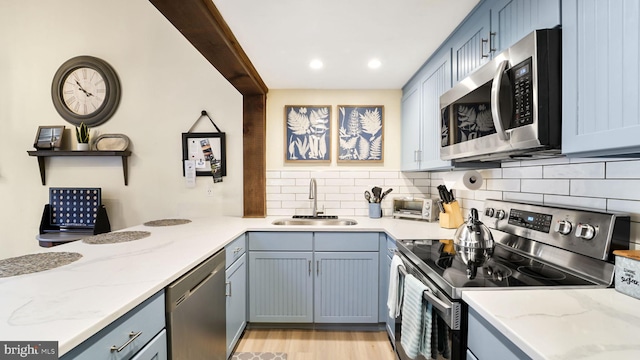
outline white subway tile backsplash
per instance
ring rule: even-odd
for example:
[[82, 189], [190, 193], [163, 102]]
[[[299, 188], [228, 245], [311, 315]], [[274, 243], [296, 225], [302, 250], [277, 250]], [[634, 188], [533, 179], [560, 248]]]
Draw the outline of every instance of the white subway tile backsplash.
[[[296, 178], [295, 181], [295, 185], [298, 186], [305, 186], [309, 187], [311, 183], [311, 180], [308, 178]], [[316, 179], [316, 183], [317, 187], [326, 185], [325, 184], [325, 179]]]
[[[278, 193], [267, 193], [266, 196], [266, 200], [269, 201], [291, 201], [296, 200], [296, 194], [281, 194], [278, 188]], [[267, 206], [268, 208], [268, 203]]]
[[[313, 200], [309, 199], [309, 194], [307, 193], [298, 193], [294, 194], [284, 194], [287, 195], [294, 195], [296, 201], [311, 201]], [[317, 193], [317, 201], [321, 201], [325, 200], [326, 196], [326, 194], [319, 191]]]
[[340, 176], [340, 172], [338, 171], [325, 171], [321, 172], [313, 172], [309, 175], [317, 179], [335, 178], [339, 178]]
[[527, 178], [532, 179], [542, 178], [542, 166], [528, 166], [530, 167], [504, 168], [502, 170], [502, 177], [506, 179], [506, 178], [510, 178], [527, 179]]
[[570, 180], [544, 179], [535, 180], [531, 179], [521, 179], [521, 191], [526, 192], [548, 194], [569, 195], [569, 184]]
[[403, 177], [411, 179], [427, 179], [431, 178], [432, 173], [428, 172], [402, 172], [399, 177]]
[[267, 200], [266, 203], [267, 208], [278, 209], [282, 207], [281, 205], [281, 201], [271, 201]]
[[384, 184], [384, 186], [390, 187], [391, 186], [411, 186], [413, 185], [413, 181], [409, 179], [400, 178], [396, 178], [394, 179], [385, 179]]
[[339, 189], [339, 193], [345, 193], [358, 194], [356, 193], [364, 194], [365, 189], [366, 190], [370, 190], [369, 191], [371, 190], [360, 186], [356, 187], [357, 186], [340, 186], [335, 189]]
[[611, 199], [607, 199], [607, 211], [626, 213], [630, 215], [632, 221], [640, 222], [640, 201], [623, 200]]
[[302, 178], [309, 179], [311, 178], [310, 173], [309, 171], [282, 171], [281, 173], [281, 177], [284, 178]]
[[519, 167], [521, 166], [521, 162], [519, 161], [511, 161], [507, 162], [503, 162], [501, 165], [502, 168]]
[[369, 203], [363, 197], [361, 201], [355, 200], [357, 201], [341, 201], [340, 204], [340, 208], [361, 209], [368, 208]]
[[350, 201], [355, 200], [356, 194], [342, 194], [329, 193], [325, 194], [325, 200], [336, 201]]
[[280, 194], [281, 190], [281, 187], [279, 186], [266, 186], [266, 194]]
[[430, 187], [431, 185], [431, 180], [429, 179], [425, 179], [417, 178], [413, 180], [414, 185], [417, 186], [426, 187]]
[[384, 183], [384, 178], [371, 178], [369, 179], [354, 179], [354, 185], [357, 186], [362, 186], [370, 189], [371, 188], [375, 186], [379, 186]]
[[370, 171], [368, 175], [372, 178], [398, 178], [400, 174], [399, 172], [395, 171]]
[[296, 180], [294, 179], [283, 179], [285, 178], [280, 179], [276, 178], [277, 179], [266, 179], [266, 186], [292, 186], [296, 185]]
[[290, 209], [272, 208], [267, 207], [268, 211], [267, 215], [270, 216], [289, 216], [297, 214]]
[[562, 156], [558, 156], [560, 157], [547, 158], [531, 160], [522, 160], [520, 166], [524, 167], [540, 165], [550, 165], [563, 164], [567, 164], [571, 161], [570, 160], [569, 158]]
[[543, 167], [543, 178], [559, 178], [570, 179], [593, 178], [605, 178], [605, 163], [581, 163], [579, 164], [553, 165]]
[[370, 176], [368, 171], [344, 171], [340, 172], [340, 177], [343, 178], [349, 178], [353, 179], [358, 178], [369, 178]]
[[304, 193], [308, 194], [309, 192], [309, 186], [282, 186], [281, 189], [281, 193]]
[[520, 191], [520, 179], [486, 179], [485, 181], [487, 190], [507, 191], [511, 191], [516, 192]]
[[632, 180], [578, 180], [571, 180], [571, 196], [587, 196], [607, 198], [617, 199], [640, 200], [640, 180], [636, 179]]
[[338, 186], [353, 186], [354, 184], [354, 179], [350, 178], [338, 178], [336, 179], [332, 178], [330, 179], [325, 179], [325, 185], [333, 187]]
[[525, 202], [539, 203], [543, 203], [543, 194], [526, 193], [514, 192], [503, 192], [503, 200]]
[[617, 162], [606, 162], [606, 179], [617, 179], [640, 178], [640, 161], [621, 161]]
[[490, 179], [501, 178], [503, 177], [502, 173], [503, 173], [501, 168], [496, 168], [498, 169], [486, 169], [478, 170], [478, 172], [482, 175], [483, 179]]
[[474, 190], [475, 196], [475, 200], [479, 200], [492, 199], [502, 200], [502, 192], [500, 191], [494, 191], [476, 190], [475, 192]]
[[568, 196], [548, 195], [544, 195], [544, 205], [555, 205], [569, 207], [591, 208], [592, 209], [606, 210], [606, 199], [599, 198], [585, 197]]
[[283, 208], [294, 209], [298, 208], [311, 209], [311, 200], [307, 200], [305, 201], [282, 201], [281, 203], [281, 207]]
[[267, 179], [280, 178], [281, 176], [281, 175], [280, 171], [267, 171], [266, 173], [266, 177]]

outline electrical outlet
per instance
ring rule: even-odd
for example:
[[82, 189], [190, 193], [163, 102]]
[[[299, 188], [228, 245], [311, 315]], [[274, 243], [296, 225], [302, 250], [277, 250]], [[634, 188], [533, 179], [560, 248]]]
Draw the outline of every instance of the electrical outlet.
[[212, 197], [213, 195], [213, 188], [211, 187], [207, 187], [206, 191], [207, 195], [207, 196]]

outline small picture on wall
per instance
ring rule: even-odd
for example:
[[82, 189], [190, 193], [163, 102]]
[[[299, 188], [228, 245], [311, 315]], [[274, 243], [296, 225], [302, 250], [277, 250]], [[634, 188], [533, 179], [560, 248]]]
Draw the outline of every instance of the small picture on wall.
[[345, 106], [339, 105], [339, 151], [338, 162], [364, 161], [369, 162], [383, 162], [383, 136], [384, 106], [357, 106], [349, 105]]
[[313, 105], [285, 105], [285, 162], [315, 162], [330, 163], [331, 112], [331, 106], [327, 105], [323, 106]]
[[63, 126], [39, 126], [34, 143], [34, 147], [37, 149], [59, 149], [61, 146], [62, 139], [65, 127]]
[[222, 181], [222, 176], [226, 176], [226, 154], [225, 133], [182, 133], [183, 149], [183, 160], [191, 160], [195, 162], [196, 176], [213, 176], [216, 182]]

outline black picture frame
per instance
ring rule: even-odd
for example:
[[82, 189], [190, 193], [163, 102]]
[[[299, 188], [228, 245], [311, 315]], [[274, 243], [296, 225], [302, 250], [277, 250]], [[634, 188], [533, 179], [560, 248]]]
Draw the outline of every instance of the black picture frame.
[[34, 142], [34, 146], [37, 150], [46, 149], [50, 150], [59, 149], [61, 146], [63, 134], [64, 134], [65, 126], [51, 125], [53, 126], [39, 126], [36, 135]]
[[[220, 165], [222, 176], [226, 176], [226, 144], [225, 133], [220, 132], [216, 133], [182, 133], [182, 142], [183, 160], [193, 160], [206, 162], [204, 168], [200, 167], [196, 167], [196, 176], [213, 176], [211, 169], [210, 161], [205, 157], [212, 156], [216, 159], [220, 160]], [[210, 151], [210, 155], [207, 154], [206, 145], [202, 145], [204, 141], [208, 141]], [[185, 175], [184, 166], [182, 166], [183, 172], [183, 176]]]

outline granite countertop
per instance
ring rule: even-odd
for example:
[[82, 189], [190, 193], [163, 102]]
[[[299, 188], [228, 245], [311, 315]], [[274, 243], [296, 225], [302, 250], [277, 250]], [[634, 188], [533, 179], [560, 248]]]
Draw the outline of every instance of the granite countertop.
[[150, 236], [133, 241], [103, 244], [89, 244], [79, 241], [41, 250], [42, 253], [66, 252], [82, 254], [78, 260], [51, 270], [16, 276], [0, 278], [0, 341], [59, 341], [59, 356], [64, 354], [160, 290], [221, 249], [228, 243], [247, 231], [366, 231], [385, 232], [396, 240], [407, 239], [445, 239], [453, 237], [454, 229], [441, 229], [438, 224], [392, 218], [370, 219], [366, 217], [351, 217], [359, 222], [353, 226], [277, 226], [270, 223], [279, 217], [254, 219], [221, 216], [209, 218], [191, 219], [193, 222], [172, 226], [153, 227], [140, 225], [125, 229], [121, 232], [150, 232]]
[[610, 289], [569, 289], [531, 290], [468, 291], [463, 293], [463, 300], [530, 357], [534, 359], [583, 359], [587, 360], [632, 359], [640, 359], [640, 300]]

